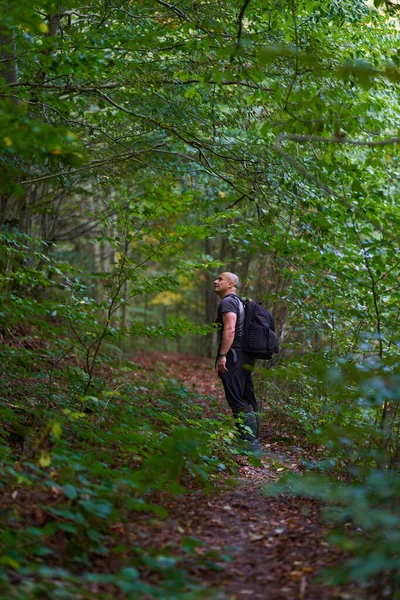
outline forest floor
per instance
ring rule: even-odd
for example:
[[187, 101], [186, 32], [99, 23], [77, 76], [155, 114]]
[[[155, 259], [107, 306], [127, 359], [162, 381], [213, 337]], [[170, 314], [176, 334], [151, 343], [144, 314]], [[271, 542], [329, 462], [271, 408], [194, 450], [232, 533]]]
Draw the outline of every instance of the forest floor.
[[[352, 586], [328, 587], [317, 582], [316, 578], [321, 569], [340, 563], [344, 555], [327, 543], [327, 527], [321, 516], [319, 502], [305, 498], [300, 499], [283, 494], [271, 497], [263, 493], [264, 485], [277, 481], [282, 474], [288, 471], [301, 472], [303, 459], [310, 458], [310, 449], [305, 450], [294, 435], [290, 447], [290, 431], [285, 432], [285, 443], [281, 443], [282, 433], [273, 422], [267, 422], [268, 411], [263, 413], [260, 438], [263, 450], [262, 464], [258, 467], [252, 466], [246, 457], [238, 457], [239, 473], [234, 482], [228, 480], [210, 493], [201, 491], [168, 501], [168, 518], [150, 520], [143, 516], [131, 525], [132, 529], [129, 539], [140, 539], [142, 544], [147, 538], [152, 547], [179, 546], [185, 537], [196, 538], [201, 544], [195, 550], [197, 559], [215, 552], [217, 569], [211, 569], [206, 564], [188, 559], [185, 567], [190, 575], [222, 592], [222, 597], [231, 600], [249, 599], [280, 600], [357, 600], [363, 596]], [[205, 410], [216, 412], [214, 408], [207, 409], [207, 398], [216, 398], [222, 412], [227, 412], [222, 386], [213, 369], [211, 361], [172, 353], [139, 353], [132, 359], [148, 376], [162, 367], [166, 375], [199, 392], [199, 402], [205, 403]]]

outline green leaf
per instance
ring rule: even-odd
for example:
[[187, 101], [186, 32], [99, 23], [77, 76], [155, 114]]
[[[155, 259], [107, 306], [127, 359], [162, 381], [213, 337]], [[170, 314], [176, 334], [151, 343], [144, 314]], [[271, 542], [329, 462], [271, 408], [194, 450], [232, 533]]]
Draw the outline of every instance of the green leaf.
[[66, 484], [63, 489], [66, 497], [72, 500], [76, 499], [78, 496], [78, 489], [70, 484]]
[[52, 426], [52, 432], [54, 436], [56, 439], [60, 439], [62, 434], [62, 428], [59, 422], [55, 422]]
[[39, 461], [38, 461], [40, 466], [44, 468], [47, 468], [51, 463], [52, 462], [50, 454], [46, 452], [43, 450], [41, 450]]

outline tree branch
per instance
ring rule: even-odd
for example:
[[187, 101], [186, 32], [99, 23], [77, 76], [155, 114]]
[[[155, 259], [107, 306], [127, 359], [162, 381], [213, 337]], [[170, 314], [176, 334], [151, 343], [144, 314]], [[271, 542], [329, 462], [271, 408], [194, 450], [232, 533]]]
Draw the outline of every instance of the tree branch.
[[344, 137], [335, 136], [331, 138], [311, 135], [289, 134], [279, 134], [276, 139], [276, 143], [280, 143], [281, 140], [289, 140], [301, 143], [316, 143], [339, 144], [344, 144], [356, 146], [377, 147], [396, 144], [400, 144], [400, 137], [394, 137], [376, 141], [354, 140]]
[[67, 75], [61, 75], [45, 81], [38, 83], [32, 83], [28, 81], [24, 82], [19, 82], [14, 84], [10, 84], [8, 87], [12, 88], [21, 87], [35, 88], [40, 87], [46, 90], [58, 91], [64, 94], [69, 92], [82, 93], [91, 93], [96, 92], [100, 89], [112, 89], [120, 87], [122, 83], [116, 82], [111, 82], [95, 87], [88, 87], [88, 88], [76, 86], [69, 86], [68, 84], [64, 86], [48, 85], [51, 81], [65, 77]]
[[179, 18], [188, 22], [191, 22], [191, 19], [183, 12], [179, 9], [174, 6], [163, 0], [156, 0], [157, 3], [163, 6], [176, 14]]
[[[250, 83], [246, 81], [227, 80], [225, 81], [220, 81], [219, 85], [229, 86], [231, 85], [235, 85], [247, 87], [251, 89], [259, 89], [263, 91], [274, 93], [276, 90], [269, 88], [265, 88], [265, 87]], [[183, 81], [179, 80], [173, 81], [163, 81], [162, 83], [169, 85], [179, 84], [180, 85], [184, 85], [200, 83], [200, 79], [190, 79]], [[217, 81], [213, 80], [209, 80], [204, 84], [218, 85]]]
[[400, 144], [400, 137], [394, 137], [376, 141], [351, 140], [345, 137], [334, 137], [330, 138], [311, 135], [289, 134], [281, 134], [276, 137], [274, 146], [276, 151], [292, 166], [308, 180], [316, 185], [326, 193], [331, 196], [335, 195], [334, 191], [317, 177], [313, 175], [300, 163], [296, 159], [283, 149], [281, 142], [284, 140], [288, 140], [300, 143], [314, 143], [337, 144], [345, 144], [354, 146], [369, 147], [379, 147], [396, 144]]
[[128, 160], [136, 160], [135, 157], [152, 151], [157, 148], [164, 146], [164, 142], [157, 144], [150, 148], [141, 151], [121, 153], [108, 158], [93, 161], [82, 167], [76, 168], [78, 169], [60, 171], [56, 173], [40, 176], [33, 179], [27, 180], [20, 182], [20, 185], [27, 185], [41, 181], [46, 180], [65, 175], [71, 175], [111, 163], [116, 163]]
[[284, 108], [286, 108], [295, 83], [298, 76], [299, 66], [299, 40], [297, 20], [296, 11], [295, 0], [291, 0], [291, 9], [293, 22], [294, 26], [295, 40], [296, 51], [295, 58], [295, 70], [291, 81], [288, 88], [284, 104]]
[[334, 191], [330, 187], [324, 183], [317, 177], [313, 175], [300, 163], [292, 156], [284, 150], [281, 144], [281, 139], [290, 139], [290, 137], [288, 138], [284, 135], [278, 135], [275, 141], [274, 145], [275, 149], [282, 157], [285, 161], [289, 163], [292, 167], [303, 175], [306, 179], [314, 184], [321, 189], [330, 196], [334, 196]]
[[236, 45], [238, 47], [240, 47], [242, 33], [243, 27], [243, 20], [245, 12], [251, 0], [245, 0], [244, 3], [241, 8], [238, 19], [238, 29]]
[[245, 0], [240, 10], [238, 18], [238, 26], [236, 43], [233, 52], [231, 56], [230, 61], [232, 63], [240, 48], [241, 44], [241, 40], [243, 29], [243, 20], [245, 12], [251, 0]]

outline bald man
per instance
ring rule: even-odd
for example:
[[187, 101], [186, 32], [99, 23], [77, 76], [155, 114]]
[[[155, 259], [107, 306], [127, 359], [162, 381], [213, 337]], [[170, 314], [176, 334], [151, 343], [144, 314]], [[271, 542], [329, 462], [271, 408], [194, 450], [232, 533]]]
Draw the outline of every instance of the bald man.
[[214, 282], [214, 291], [221, 299], [218, 309], [217, 318], [219, 338], [219, 344], [216, 365], [224, 387], [226, 399], [232, 411], [240, 437], [244, 444], [244, 448], [254, 452], [260, 450], [259, 435], [259, 419], [258, 404], [255, 397], [251, 372], [254, 366], [255, 360], [243, 351], [241, 344], [244, 334], [244, 309], [243, 304], [237, 293], [237, 289], [240, 283], [237, 275], [229, 272], [223, 272]]

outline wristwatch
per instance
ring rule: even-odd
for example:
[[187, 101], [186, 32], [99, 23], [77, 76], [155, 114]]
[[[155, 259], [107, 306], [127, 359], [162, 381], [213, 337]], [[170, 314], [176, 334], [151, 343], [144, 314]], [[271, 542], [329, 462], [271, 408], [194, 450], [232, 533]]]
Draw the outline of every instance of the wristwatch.
[[228, 355], [224, 353], [218, 353], [218, 358], [222, 357], [226, 357]]

